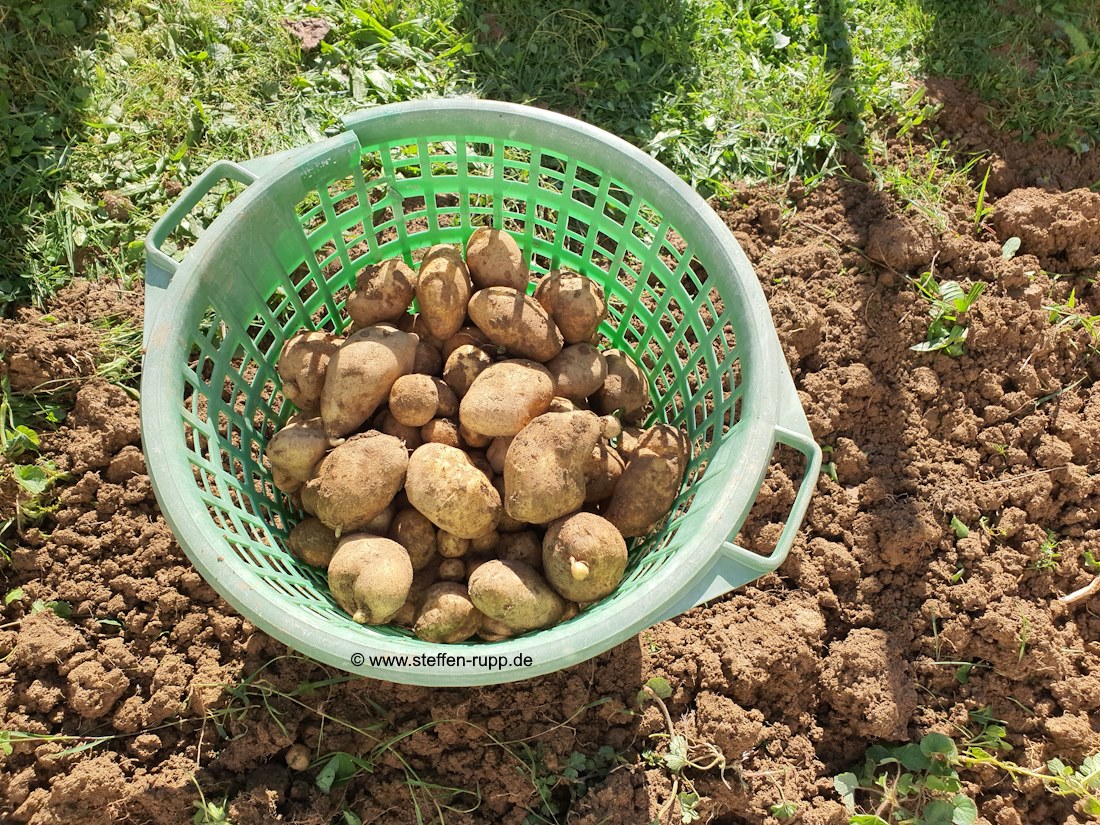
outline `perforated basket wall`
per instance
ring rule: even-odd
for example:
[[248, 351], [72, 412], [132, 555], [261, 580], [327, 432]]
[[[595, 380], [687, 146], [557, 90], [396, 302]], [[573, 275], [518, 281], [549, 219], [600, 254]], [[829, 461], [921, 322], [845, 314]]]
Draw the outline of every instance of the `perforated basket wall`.
[[[752, 504], [771, 453], [775, 393], [765, 389], [775, 338], [759, 288], [713, 256], [714, 215], [685, 225], [682, 202], [661, 203], [666, 181], [649, 176], [622, 177], [578, 143], [570, 152], [532, 140], [531, 129], [473, 131], [456, 117], [389, 128], [393, 139], [370, 139], [382, 126], [374, 120], [309, 152], [300, 169], [266, 174], [246, 189], [186, 258], [157, 317], [150, 339], [145, 382], [153, 382], [157, 409], [143, 409], [151, 468], [162, 506], [186, 550], [223, 595], [268, 630], [298, 649], [339, 666], [402, 681], [448, 684], [493, 682], [533, 675], [580, 661], [679, 608]], [[328, 593], [324, 572], [298, 562], [285, 549], [287, 531], [302, 515], [272, 484], [263, 445], [295, 410], [282, 396], [274, 364], [285, 339], [304, 328], [343, 332], [348, 323], [342, 304], [364, 265], [398, 255], [415, 267], [426, 248], [439, 243], [461, 244], [479, 224], [507, 228], [529, 256], [533, 278], [564, 266], [599, 280], [608, 295], [609, 317], [601, 329], [605, 345], [630, 352], [651, 378], [651, 418], [686, 428], [693, 452], [681, 492], [664, 529], [633, 544], [627, 576], [615, 594], [563, 625], [492, 645], [475, 641], [447, 648], [448, 653], [527, 655], [533, 663], [491, 671], [474, 665], [427, 672], [395, 659], [383, 664], [369, 658], [439, 652], [398, 627], [360, 627], [338, 608]], [[625, 170], [653, 162], [635, 152]], [[193, 476], [190, 490], [179, 477], [184, 468]]]

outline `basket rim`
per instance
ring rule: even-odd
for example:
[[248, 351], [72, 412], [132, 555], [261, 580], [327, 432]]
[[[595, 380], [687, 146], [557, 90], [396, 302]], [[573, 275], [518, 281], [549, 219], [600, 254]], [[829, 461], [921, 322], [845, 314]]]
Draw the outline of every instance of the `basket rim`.
[[[150, 478], [163, 514], [184, 552], [222, 597], [264, 631], [317, 660], [351, 672], [401, 683], [438, 686], [481, 685], [531, 678], [582, 662], [611, 648], [667, 616], [667, 612], [712, 573], [726, 542], [752, 506], [768, 467], [781, 414], [781, 392], [768, 390], [772, 381], [778, 384], [786, 366], [764, 295], [748, 259], [725, 224], [694, 190], [654, 159], [612, 134], [569, 117], [528, 106], [463, 98], [384, 105], [347, 118], [347, 132], [302, 148], [292, 165], [263, 174], [228, 206], [192, 247], [169, 286], [159, 313], [145, 321], [151, 327], [142, 374], [141, 407], [143, 441]], [[599, 625], [583, 632], [584, 613], [569, 623], [492, 644], [441, 646], [363, 632], [353, 641], [344, 630], [313, 623], [275, 603], [255, 586], [254, 575], [236, 570], [234, 553], [202, 502], [187, 459], [183, 432], [165, 432], [162, 423], [178, 417], [184, 379], [178, 365], [188, 353], [190, 328], [184, 322], [202, 294], [200, 279], [193, 276], [215, 260], [218, 247], [233, 237], [235, 218], [277, 192], [309, 189], [302, 177], [325, 166], [325, 159], [355, 142], [355, 149], [378, 142], [423, 137], [425, 124], [436, 124], [433, 133], [493, 135], [506, 128], [512, 140], [522, 128], [537, 129], [539, 137], [565, 140], [574, 147], [569, 154], [604, 171], [609, 163], [627, 174], [614, 174], [665, 214], [691, 215], [691, 227], [675, 217], [672, 222], [682, 234], [707, 240], [696, 247], [709, 272], [726, 267], [742, 289], [747, 305], [732, 308], [740, 320], [738, 343], [745, 391], [738, 426], [723, 438], [724, 466], [709, 465], [707, 473], [720, 472], [723, 483], [702, 530], [678, 552], [676, 561], [601, 611]], [[366, 664], [363, 657], [424, 653], [504, 656], [509, 664], [497, 670], [469, 667], [435, 669]], [[514, 658], [529, 655], [533, 664], [513, 666]], [[592, 161], [586, 149], [600, 157]]]

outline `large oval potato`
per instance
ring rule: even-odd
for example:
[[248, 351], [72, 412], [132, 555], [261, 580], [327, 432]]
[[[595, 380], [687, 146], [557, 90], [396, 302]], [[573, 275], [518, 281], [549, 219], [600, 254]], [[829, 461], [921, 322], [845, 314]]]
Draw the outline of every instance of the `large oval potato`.
[[553, 522], [549, 527], [542, 544], [542, 562], [544, 574], [553, 588], [567, 600], [580, 603], [591, 602], [609, 595], [621, 582], [628, 560], [626, 541], [613, 524], [593, 513], [581, 512]]
[[407, 450], [399, 439], [372, 430], [352, 437], [336, 448], [321, 463], [317, 476], [305, 485], [315, 515], [339, 535], [360, 529], [385, 510], [405, 482], [408, 459]]
[[323, 429], [323, 423], [319, 417], [303, 421], [293, 421], [277, 432], [266, 444], [265, 453], [271, 465], [275, 487], [286, 492], [292, 492], [311, 478], [317, 465], [325, 456], [331, 444], [329, 437]]
[[357, 623], [377, 625], [389, 621], [406, 601], [412, 584], [413, 576], [412, 566], [406, 550], [392, 540], [364, 533], [354, 533], [342, 539], [329, 565], [328, 572], [329, 587], [334, 599]]
[[557, 325], [566, 343], [572, 344], [589, 341], [595, 334], [599, 325], [607, 316], [607, 307], [603, 290], [593, 279], [565, 269], [552, 272], [540, 281], [534, 293], [535, 298], [549, 314]]
[[530, 271], [527, 261], [514, 238], [507, 231], [480, 226], [468, 239], [466, 249], [466, 261], [475, 289], [482, 289], [495, 286], [510, 287], [519, 291], [526, 291]]
[[367, 327], [348, 337], [330, 360], [321, 399], [321, 414], [327, 434], [336, 437], [347, 435], [362, 425], [388, 397], [393, 384], [399, 377], [412, 371], [414, 365], [418, 339], [415, 334], [405, 333], [390, 325], [377, 325]]
[[468, 310], [471, 320], [493, 343], [503, 347], [515, 356], [541, 362], [549, 361], [561, 351], [564, 341], [554, 322], [539, 303], [519, 290], [506, 287], [491, 287], [476, 292], [470, 300]]
[[563, 348], [561, 352], [545, 365], [554, 378], [557, 395], [582, 404], [587, 398], [602, 387], [607, 376], [607, 363], [598, 349], [587, 343], [576, 343]]
[[504, 509], [513, 519], [534, 524], [544, 524], [580, 509], [585, 500], [586, 472], [591, 453], [601, 436], [601, 423], [599, 417], [588, 411], [566, 413], [547, 413], [532, 420], [514, 439], [507, 452], [504, 472], [505, 490]]
[[458, 582], [444, 581], [429, 587], [425, 594], [423, 603], [413, 629], [415, 634], [424, 641], [439, 643], [455, 643], [463, 641], [476, 634], [481, 624], [482, 616], [470, 599], [467, 587]]
[[550, 372], [541, 364], [526, 359], [514, 359], [493, 364], [478, 375], [461, 401], [459, 407], [460, 422], [468, 429], [489, 437], [506, 437], [516, 435], [534, 418], [546, 412], [554, 396], [554, 383]]
[[442, 341], [457, 333], [465, 320], [467, 305], [473, 291], [468, 270], [459, 252], [451, 246], [438, 245], [430, 248], [422, 261], [416, 283], [415, 293], [420, 307], [420, 313], [433, 337]]
[[500, 517], [501, 505], [500, 496], [489, 480], [461, 450], [443, 444], [428, 443], [415, 450], [409, 460], [405, 490], [411, 505], [423, 514], [437, 527], [461, 538], [473, 539], [495, 529]]
[[593, 396], [594, 408], [603, 415], [609, 415], [620, 412], [624, 421], [634, 421], [642, 411], [649, 400], [648, 389], [648, 380], [639, 365], [625, 353], [619, 350], [608, 350], [603, 353], [607, 366], [607, 373], [604, 383]]
[[680, 490], [690, 449], [685, 435], [674, 427], [661, 424], [646, 430], [639, 439], [631, 460], [626, 465], [603, 515], [626, 537], [642, 536], [667, 516]]
[[416, 274], [400, 257], [365, 266], [357, 275], [355, 288], [349, 295], [346, 302], [346, 309], [353, 323], [359, 327], [366, 327], [381, 322], [396, 322], [407, 310], [414, 297]]
[[521, 562], [493, 560], [480, 565], [470, 576], [468, 590], [472, 602], [482, 613], [514, 630], [521, 632], [551, 625], [559, 619], [565, 608], [564, 601], [533, 568]]
[[341, 345], [341, 339], [332, 333], [317, 331], [306, 331], [294, 335], [284, 343], [276, 364], [276, 370], [282, 381], [282, 392], [287, 399], [303, 412], [314, 414], [319, 410], [321, 395], [331, 357]]

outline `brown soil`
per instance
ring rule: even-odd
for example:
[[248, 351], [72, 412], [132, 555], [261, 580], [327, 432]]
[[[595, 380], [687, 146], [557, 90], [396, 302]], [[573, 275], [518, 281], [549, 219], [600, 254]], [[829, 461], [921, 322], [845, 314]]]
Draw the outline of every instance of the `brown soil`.
[[[693, 773], [703, 821], [763, 824], [780, 798], [798, 803], [802, 824], [845, 823], [830, 777], [856, 764], [871, 741], [909, 741], [934, 730], [958, 737], [970, 711], [986, 707], [1007, 726], [1015, 760], [1034, 766], [1053, 756], [1076, 760], [1100, 750], [1100, 622], [1094, 603], [1061, 604], [1057, 598], [1092, 580], [1082, 556], [1100, 540], [1100, 363], [1086, 329], [1051, 325], [1045, 304], [1065, 302], [1074, 288], [1079, 312], [1099, 312], [1100, 195], [1017, 188], [1041, 182], [1019, 170], [1018, 185], [1000, 187], [992, 234], [974, 239], [961, 203], [957, 230], [937, 235], [891, 198], [857, 182], [829, 182], [811, 193], [754, 189], [720, 209], [756, 266], [815, 435], [831, 452], [837, 480], [822, 476], [800, 537], [783, 568], [738, 592], [652, 628], [595, 660], [528, 682], [474, 689], [428, 689], [350, 678], [300, 658], [232, 612], [189, 565], [158, 512], [139, 447], [138, 405], [127, 393], [92, 376], [101, 318], [124, 313], [140, 322], [140, 296], [97, 284], [72, 286], [56, 298], [49, 321], [30, 311], [0, 325], [5, 370], [19, 390], [57, 382], [72, 389], [71, 412], [57, 432], [44, 437], [44, 452], [67, 474], [52, 518], [7, 540], [13, 561], [0, 570], [2, 593], [19, 586], [24, 593], [0, 614], [0, 730], [91, 738], [16, 742], [0, 762], [0, 820], [26, 824], [190, 822], [199, 795], [226, 808], [232, 823], [330, 823], [346, 808], [366, 822], [403, 823], [445, 815], [447, 823], [523, 823], [531, 811], [582, 825], [649, 822], [670, 793], [669, 777], [641, 757], [665, 725], [657, 707], [636, 710], [634, 696], [645, 679], [664, 675], [675, 689], [668, 708], [683, 733], [721, 749], [728, 769]], [[933, 263], [937, 276], [988, 284], [970, 315], [966, 356], [910, 352], [926, 330], [926, 306], [903, 280]], [[986, 823], [1078, 823], [1071, 803], [991, 771], [964, 774]], [[783, 465], [775, 468], [741, 537], [748, 547], [768, 546], [795, 493]], [[315, 753], [347, 752], [362, 758], [363, 773], [327, 795], [314, 786], [318, 768], [291, 772], [283, 757], [295, 742]], [[593, 756], [605, 744], [622, 756], [615, 770], [570, 781], [570, 757]], [[72, 618], [30, 610], [35, 599], [69, 601]], [[1011, 234], [1023, 241], [1015, 259], [1001, 260], [1001, 242]], [[1040, 564], [1048, 530], [1060, 539], [1051, 566]], [[975, 662], [965, 685], [949, 661]], [[971, 527], [967, 538], [955, 537], [952, 515]], [[0, 498], [0, 519], [12, 515], [11, 496]]]

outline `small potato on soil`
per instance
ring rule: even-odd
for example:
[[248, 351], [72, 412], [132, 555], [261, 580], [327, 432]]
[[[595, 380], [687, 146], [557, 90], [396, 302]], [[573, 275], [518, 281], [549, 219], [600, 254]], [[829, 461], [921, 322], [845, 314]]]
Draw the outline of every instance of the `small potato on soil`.
[[507, 287], [491, 287], [476, 292], [470, 300], [468, 309], [471, 320], [493, 343], [504, 348], [515, 357], [529, 359], [540, 362], [549, 361], [560, 352], [564, 343], [561, 333], [543, 307], [534, 299], [518, 290]]
[[308, 768], [312, 760], [312, 752], [305, 744], [297, 743], [288, 748], [284, 758], [288, 767], [294, 771], [303, 771]]
[[413, 570], [408, 554], [403, 547], [392, 540], [363, 533], [352, 533], [342, 539], [329, 565], [328, 574], [329, 587], [334, 599], [357, 623], [378, 625], [389, 621], [407, 599], [413, 581]]
[[360, 529], [385, 510], [404, 483], [409, 460], [406, 448], [399, 439], [374, 431], [351, 437], [333, 450], [322, 462], [317, 476], [304, 486], [303, 503], [308, 493], [316, 516], [339, 535]]
[[414, 334], [405, 333], [388, 324], [367, 327], [348, 337], [330, 360], [321, 397], [321, 414], [327, 434], [334, 437], [345, 436], [364, 424], [387, 399], [393, 384], [399, 377], [412, 371], [418, 339]]
[[544, 574], [553, 588], [567, 600], [575, 602], [591, 602], [609, 595], [621, 582], [628, 560], [626, 541], [612, 523], [598, 515], [582, 512], [554, 522], [548, 528], [542, 547], [542, 558]]
[[589, 341], [595, 334], [599, 325], [607, 316], [607, 308], [603, 290], [596, 281], [569, 270], [561, 269], [552, 272], [540, 281], [533, 296], [555, 321], [566, 343], [571, 344]]
[[396, 322], [407, 310], [414, 296], [416, 276], [412, 269], [398, 257], [364, 267], [357, 275], [355, 287], [347, 298], [346, 309], [353, 323], [361, 328], [381, 322]]
[[457, 249], [444, 245], [430, 248], [422, 261], [414, 290], [420, 307], [420, 312], [433, 338], [444, 340], [455, 334], [463, 325], [469, 300], [473, 290], [466, 265]]
[[543, 365], [526, 359], [513, 359], [494, 364], [482, 372], [473, 383], [459, 405], [459, 419], [466, 428], [491, 438], [515, 436], [534, 418], [546, 412], [554, 395], [553, 377]]
[[421, 609], [414, 626], [414, 633], [422, 640], [435, 643], [455, 643], [463, 641], [476, 634], [481, 624], [482, 616], [470, 600], [467, 587], [457, 582], [445, 582], [433, 585], [426, 591]]
[[313, 566], [327, 568], [339, 542], [333, 530], [324, 525], [320, 520], [314, 517], [304, 519], [292, 528], [288, 536], [287, 547], [295, 557]]
[[292, 492], [311, 478], [318, 464], [325, 456], [332, 444], [319, 417], [304, 421], [293, 422], [280, 429], [266, 444], [265, 453], [271, 465], [277, 488], [286, 492]]
[[634, 421], [649, 401], [648, 390], [648, 382], [644, 373], [629, 355], [618, 350], [608, 350], [603, 353], [607, 366], [607, 375], [603, 384], [593, 396], [594, 408], [602, 415], [610, 415], [620, 410], [624, 421]]
[[432, 522], [412, 507], [403, 509], [395, 515], [389, 531], [389, 537], [403, 546], [409, 554], [414, 571], [422, 569], [428, 565], [436, 554], [437, 550], [436, 530]]
[[466, 260], [470, 275], [476, 289], [482, 289], [494, 286], [505, 286], [521, 291], [526, 290], [529, 277], [528, 263], [514, 238], [506, 231], [482, 226], [473, 232], [466, 244]]
[[607, 375], [607, 363], [598, 349], [587, 343], [577, 343], [565, 347], [561, 352], [545, 364], [555, 380], [556, 394], [580, 404], [602, 387]]
[[459, 346], [448, 355], [443, 370], [443, 379], [459, 399], [465, 396], [470, 387], [478, 376], [492, 365], [492, 359], [481, 347], [471, 344], [465, 344]]
[[501, 510], [500, 497], [488, 478], [470, 460], [461, 450], [441, 444], [428, 443], [415, 450], [409, 460], [405, 489], [411, 505], [426, 516], [436, 526], [462, 538], [473, 539], [495, 529]]
[[406, 426], [419, 428], [440, 414], [441, 407], [454, 411], [457, 401], [451, 388], [440, 379], [420, 374], [403, 375], [395, 381], [389, 395], [389, 411], [398, 422]]
[[342, 342], [339, 337], [330, 333], [318, 331], [309, 331], [296, 334], [284, 343], [276, 364], [276, 370], [282, 381], [282, 390], [285, 397], [301, 411], [315, 414], [319, 411], [321, 394], [325, 381], [329, 361]]
[[469, 595], [476, 607], [487, 616], [519, 632], [545, 627], [557, 621], [563, 613], [565, 605], [561, 598], [533, 568], [521, 562], [492, 560], [478, 567], [469, 578]]

